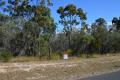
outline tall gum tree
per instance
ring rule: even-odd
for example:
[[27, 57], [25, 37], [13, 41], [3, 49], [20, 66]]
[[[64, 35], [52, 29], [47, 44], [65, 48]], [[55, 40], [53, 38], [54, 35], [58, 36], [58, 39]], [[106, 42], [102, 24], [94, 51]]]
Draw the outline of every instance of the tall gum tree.
[[[18, 41], [15, 45], [16, 47], [17, 43], [26, 43], [20, 48], [29, 47], [29, 49], [34, 48], [34, 47], [37, 48], [33, 45], [31, 47], [31, 43], [32, 45], [37, 39], [38, 41], [39, 36], [41, 36], [41, 34], [46, 36], [47, 35], [49, 41], [49, 38], [55, 31], [56, 28], [54, 20], [51, 16], [50, 10], [48, 6], [49, 6], [53, 3], [50, 2], [50, 0], [5, 0], [7, 1], [2, 0], [1, 2], [0, 0], [0, 4], [3, 8], [4, 6], [4, 11], [8, 13], [10, 17], [19, 19], [21, 17], [25, 19], [25, 23], [22, 27], [21, 34], [23, 34], [22, 39], [22, 41]], [[31, 4], [32, 1], [36, 2], [38, 4]], [[28, 53], [29, 51], [31, 55], [31, 52], [30, 51], [35, 52], [37, 51], [35, 51], [29, 50]], [[29, 36], [30, 39], [26, 38]], [[36, 32], [35, 32], [33, 31], [38, 31]], [[33, 33], [31, 32], [34, 32], [34, 35]], [[37, 25], [32, 25], [35, 24]], [[26, 50], [25, 48], [24, 50]], [[8, 4], [5, 4], [6, 3]], [[36, 29], [37, 27], [37, 30]], [[49, 37], [48, 36], [49, 34]], [[16, 38], [15, 39], [16, 41]]]
[[72, 28], [75, 26], [79, 25], [81, 21], [85, 21], [87, 18], [86, 17], [86, 13], [83, 13], [85, 12], [81, 9], [83, 8], [76, 8], [76, 6], [72, 4], [68, 4], [67, 6], [63, 7], [62, 6], [58, 8], [57, 12], [60, 16], [60, 21], [59, 21], [64, 27], [64, 31], [69, 40], [69, 47], [70, 49], [71, 41], [71, 36]]

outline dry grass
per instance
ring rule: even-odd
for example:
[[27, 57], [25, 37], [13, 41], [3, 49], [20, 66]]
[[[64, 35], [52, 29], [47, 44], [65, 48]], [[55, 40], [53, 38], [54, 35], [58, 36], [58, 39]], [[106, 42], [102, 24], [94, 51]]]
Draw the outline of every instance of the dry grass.
[[[51, 57], [51, 61], [50, 59], [49, 61], [47, 56], [42, 57], [41, 59], [38, 57], [29, 57], [25, 56], [21, 57], [14, 57], [8, 62], [28, 62], [41, 61], [46, 61], [50, 62], [53, 61], [51, 62], [58, 61], [64, 61], [60, 56], [56, 55], [55, 55]], [[98, 58], [96, 59], [103, 57], [109, 57], [120, 56], [120, 53], [116, 54], [109, 54], [103, 55], [95, 54], [94, 52], [94, 54], [88, 57], [87, 56], [86, 54], [83, 54], [79, 57], [70, 57], [69, 60], [66, 61], [78, 61], [82, 59], [93, 59]]]
[[12, 58], [9, 62], [28, 62], [35, 61], [39, 61], [39, 58], [37, 57], [14, 57], [16, 58]]
[[[57, 60], [43, 61], [37, 61], [40, 60], [35, 58], [29, 57], [22, 57], [16, 58], [12, 61], [9, 63], [0, 63], [0, 80], [73, 80], [84, 77], [100, 74], [109, 72], [117, 70], [120, 70], [120, 55], [106, 55], [99, 56], [101, 55], [96, 55], [95, 54], [96, 58], [86, 58], [88, 59], [82, 58], [74, 58], [67, 60], [61, 60], [55, 61]], [[20, 61], [19, 63], [13, 61]], [[25, 62], [25, 61], [29, 61], [30, 62]]]

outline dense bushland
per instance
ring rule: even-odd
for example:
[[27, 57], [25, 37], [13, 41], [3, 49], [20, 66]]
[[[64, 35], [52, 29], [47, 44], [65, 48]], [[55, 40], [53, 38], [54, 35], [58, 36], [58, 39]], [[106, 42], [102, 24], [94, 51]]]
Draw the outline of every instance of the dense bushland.
[[[38, 0], [38, 4], [31, 5], [29, 0], [22, 0], [24, 1], [18, 0], [8, 0], [8, 5], [7, 3], [6, 5], [4, 1], [0, 1], [0, 7], [4, 12], [0, 12], [0, 57], [4, 58], [5, 60], [9, 60], [9, 56], [38, 56], [41, 58], [47, 56], [48, 59], [56, 58], [60, 58], [64, 52], [71, 53], [68, 55], [73, 56], [79, 56], [82, 54], [92, 55], [94, 53], [102, 54], [111, 53], [119, 53], [120, 51], [120, 19], [116, 17], [114, 17], [111, 21], [112, 25], [108, 25], [104, 18], [99, 18], [95, 20], [92, 25], [88, 25], [86, 22], [87, 17], [86, 13], [81, 9], [83, 8], [76, 8], [76, 6], [72, 4], [70, 4], [64, 7], [61, 6], [56, 12], [60, 15], [60, 23], [64, 27], [62, 31], [62, 26], [60, 32], [56, 32], [56, 29], [60, 27], [56, 24], [60, 24], [59, 23], [55, 23], [54, 19], [51, 16], [50, 8], [48, 7], [52, 6], [52, 3], [48, 0], [49, 1], [42, 0]], [[5, 15], [5, 13], [9, 14], [10, 15]], [[80, 26], [77, 29], [76, 26]], [[2, 51], [4, 50], [8, 52], [6, 52]], [[8, 7], [3, 7], [6, 6]], [[54, 56], [56, 55], [57, 57]]]

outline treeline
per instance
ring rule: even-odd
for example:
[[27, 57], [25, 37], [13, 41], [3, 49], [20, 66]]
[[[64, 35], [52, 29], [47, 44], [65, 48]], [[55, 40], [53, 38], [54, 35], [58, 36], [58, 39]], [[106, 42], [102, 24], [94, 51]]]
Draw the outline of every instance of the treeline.
[[[0, 1], [0, 7], [3, 11], [3, 14], [1, 11], [0, 18], [0, 52], [1, 54], [6, 52], [12, 55], [13, 56], [39, 56], [41, 59], [43, 56], [47, 56], [49, 60], [50, 59], [52, 54], [53, 55], [61, 55], [66, 52], [71, 54], [71, 56], [80, 56], [80, 54], [90, 54], [90, 55], [94, 53], [102, 54], [111, 53], [119, 53], [120, 51], [120, 19], [116, 17], [114, 17], [111, 21], [112, 25], [107, 25], [107, 22], [103, 19], [105, 18], [100, 18], [96, 19], [94, 23], [90, 25], [89, 26], [86, 22], [87, 18], [86, 14], [83, 10], [82, 8], [76, 8], [76, 6], [72, 4], [67, 5], [64, 7], [60, 6], [56, 12], [60, 15], [60, 19], [59, 23], [55, 23], [54, 19], [51, 17], [51, 13], [50, 6], [54, 5], [48, 0], [49, 1], [43, 0], [37, 0], [36, 4], [31, 4], [31, 1], [27, 0], [8, 0], [7, 3], [3, 1]], [[57, 25], [60, 24], [64, 26], [63, 30], [60, 32], [56, 32], [56, 29], [61, 26]], [[4, 15], [7, 14], [9, 15]]]

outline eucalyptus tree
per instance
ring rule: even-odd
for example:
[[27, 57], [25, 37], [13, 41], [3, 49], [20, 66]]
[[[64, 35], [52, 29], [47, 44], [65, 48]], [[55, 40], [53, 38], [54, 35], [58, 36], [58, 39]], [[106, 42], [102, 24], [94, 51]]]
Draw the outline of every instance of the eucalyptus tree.
[[1, 8], [5, 5], [5, 1], [4, 0], [0, 0], [0, 8]]
[[50, 43], [51, 37], [55, 34], [56, 26], [56, 25], [54, 20], [51, 16], [50, 8], [45, 4], [51, 5], [51, 2], [48, 0], [48, 2], [45, 1], [47, 0], [40, 0], [40, 4], [36, 6], [35, 10], [34, 11], [34, 18], [33, 16], [32, 21], [36, 22], [36, 24], [37, 22], [39, 26], [41, 31], [40, 33], [40, 37], [37, 39], [40, 40], [39, 43], [40, 44], [38, 45], [44, 45], [40, 47], [40, 46], [39, 47], [40, 49], [39, 53], [41, 53], [42, 55], [43, 51], [46, 51], [43, 49], [47, 49], [46, 50], [47, 51], [49, 52], [45, 52], [43, 53], [49, 53], [49, 58], [50, 60], [51, 48]]
[[82, 9], [80, 8], [76, 8], [76, 6], [72, 4], [70, 4], [64, 7], [60, 6], [62, 7], [59, 7], [59, 9], [57, 11], [58, 14], [60, 14], [60, 21], [59, 21], [64, 27], [64, 31], [66, 35], [69, 39], [69, 49], [70, 47], [71, 41], [70, 37], [71, 39], [70, 35], [72, 31], [72, 29], [75, 25], [76, 28], [76, 25], [79, 25], [81, 21], [87, 20], [86, 19], [86, 15]]
[[113, 27], [113, 29], [119, 32], [120, 30], [120, 18], [114, 17], [112, 21]]
[[95, 20], [95, 24], [94, 22], [91, 27], [92, 29], [92, 33], [91, 33], [95, 39], [95, 43], [94, 48], [95, 46], [96, 50], [99, 50], [96, 52], [103, 53], [105, 48], [104, 46], [106, 45], [108, 41], [107, 37], [108, 33], [108, 31], [106, 27], [107, 27], [107, 24], [105, 20], [103, 19], [105, 18], [99, 18]]
[[11, 53], [11, 48], [12, 50], [10, 42], [15, 36], [17, 32], [18, 30], [19, 32], [19, 28], [17, 27], [15, 21], [14, 23], [14, 19], [13, 21], [9, 16], [2, 15], [1, 17], [0, 15], [0, 34], [1, 32], [0, 37], [0, 41], [2, 45], [1, 48], [2, 46], [5, 50], [9, 50]]
[[[18, 22], [20, 18], [23, 18], [24, 19], [24, 23], [23, 21], [22, 25], [16, 24], [16, 26], [20, 28], [20, 30], [18, 34], [16, 34], [16, 38], [14, 38], [11, 42], [11, 44], [15, 44], [14, 46], [20, 45], [21, 43], [21, 48], [20, 46], [17, 50], [18, 54], [25, 53], [26, 47], [30, 47], [34, 47], [34, 50], [36, 46], [35, 45], [29, 46], [34, 43], [36, 44], [36, 42], [39, 38], [42, 35], [46, 36], [46, 35], [50, 37], [53, 33], [55, 33], [56, 26], [54, 20], [51, 16], [50, 9], [47, 7], [53, 4], [51, 2], [50, 0], [35, 0], [34, 1], [34, 2], [36, 1], [37, 4], [31, 4], [31, 3], [33, 0], [8, 0], [6, 1], [1, 1], [1, 6], [4, 6], [4, 11], [8, 13], [11, 18], [17, 20]], [[36, 53], [34, 54], [39, 53], [35, 51], [37, 50], [32, 51], [32, 48], [31, 48], [28, 50], [28, 54], [32, 54], [30, 53], [32, 52]], [[31, 30], [32, 28], [32, 31], [36, 31], [35, 33], [31, 32]], [[16, 41], [18, 43], [16, 43], [12, 41]], [[46, 41], [49, 41], [49, 37], [48, 40]], [[29, 37], [29, 38], [26, 37], [30, 36]], [[5, 4], [2, 4], [3, 3]]]
[[111, 41], [109, 41], [110, 49], [111, 52], [119, 52], [120, 50], [119, 48], [120, 44], [120, 19], [116, 17], [113, 17], [112, 22], [112, 27], [110, 33], [109, 37], [110, 35], [109, 39], [110, 38], [109, 40]]
[[106, 23], [107, 24], [104, 18], [100, 18], [96, 19], [95, 23], [96, 21], [96, 25], [106, 27]]
[[40, 5], [38, 4], [40, 4], [48, 6], [52, 6], [54, 4], [50, 1], [52, 0], [36, 0], [36, 4]]

